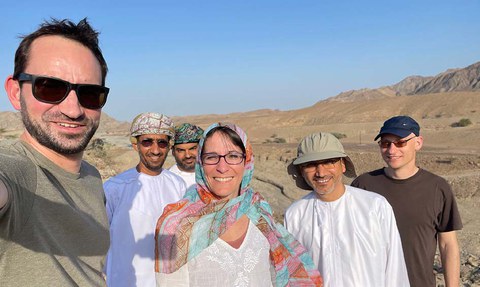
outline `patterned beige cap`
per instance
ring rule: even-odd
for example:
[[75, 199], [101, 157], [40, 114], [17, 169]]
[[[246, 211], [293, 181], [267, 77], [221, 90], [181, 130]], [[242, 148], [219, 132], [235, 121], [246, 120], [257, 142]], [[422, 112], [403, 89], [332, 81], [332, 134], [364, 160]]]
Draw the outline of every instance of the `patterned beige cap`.
[[172, 121], [169, 117], [161, 114], [150, 112], [137, 115], [134, 119], [130, 130], [132, 139], [138, 136], [148, 134], [164, 134], [168, 136], [173, 139], [175, 135], [174, 125]]

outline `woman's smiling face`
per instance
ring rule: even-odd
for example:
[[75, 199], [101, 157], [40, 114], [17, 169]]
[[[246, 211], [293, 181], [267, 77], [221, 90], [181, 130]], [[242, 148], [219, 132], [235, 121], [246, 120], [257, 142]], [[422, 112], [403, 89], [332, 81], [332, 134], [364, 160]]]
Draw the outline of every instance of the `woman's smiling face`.
[[[230, 199], [238, 197], [245, 168], [245, 160], [244, 160], [238, 164], [228, 164], [223, 156], [217, 164], [209, 165], [203, 163], [203, 168], [207, 186], [214, 195], [220, 199]], [[241, 147], [235, 145], [228, 135], [218, 131], [216, 131], [209, 137], [205, 141], [202, 152], [202, 156], [208, 154], [214, 154], [222, 156], [226, 155], [230, 153], [239, 153], [243, 154]]]

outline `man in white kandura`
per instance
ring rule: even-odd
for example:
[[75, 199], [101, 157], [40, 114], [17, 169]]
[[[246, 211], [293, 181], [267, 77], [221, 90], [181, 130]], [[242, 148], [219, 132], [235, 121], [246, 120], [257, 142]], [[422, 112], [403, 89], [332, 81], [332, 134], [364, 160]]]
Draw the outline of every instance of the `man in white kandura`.
[[339, 140], [330, 133], [314, 133], [304, 138], [298, 146], [297, 158], [287, 168], [300, 188], [313, 191], [290, 206], [285, 213], [285, 227], [309, 252], [324, 281], [324, 286], [374, 286], [378, 287], [409, 286], [408, 277], [400, 238], [392, 208], [385, 198], [375, 193], [345, 185], [342, 181], [343, 174], [349, 177], [355, 177], [355, 168]]
[[164, 163], [169, 151], [174, 135], [174, 126], [170, 118], [161, 114], [153, 113], [144, 113], [139, 115], [133, 120], [131, 130], [131, 140], [133, 148], [138, 152], [140, 160], [136, 167], [130, 169], [106, 181], [104, 187], [106, 198], [107, 215], [110, 223], [110, 248], [108, 252], [106, 266], [107, 286], [155, 286], [154, 260], [155, 256], [155, 242], [154, 238], [156, 223], [166, 205], [180, 200], [184, 195], [186, 188], [184, 181], [178, 176], [163, 168]]

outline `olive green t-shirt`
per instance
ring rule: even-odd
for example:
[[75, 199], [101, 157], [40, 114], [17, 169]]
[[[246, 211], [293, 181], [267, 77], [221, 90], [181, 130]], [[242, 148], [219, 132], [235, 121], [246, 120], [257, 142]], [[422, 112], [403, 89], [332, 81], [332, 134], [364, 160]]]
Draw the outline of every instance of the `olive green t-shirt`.
[[69, 173], [59, 167], [25, 143], [17, 142], [7, 149], [0, 150], [0, 179], [8, 189], [8, 200], [6, 205], [0, 209], [0, 286], [105, 286], [101, 271], [103, 259], [108, 249], [109, 243], [108, 223], [105, 210], [102, 183], [98, 170], [83, 161], [79, 173]]

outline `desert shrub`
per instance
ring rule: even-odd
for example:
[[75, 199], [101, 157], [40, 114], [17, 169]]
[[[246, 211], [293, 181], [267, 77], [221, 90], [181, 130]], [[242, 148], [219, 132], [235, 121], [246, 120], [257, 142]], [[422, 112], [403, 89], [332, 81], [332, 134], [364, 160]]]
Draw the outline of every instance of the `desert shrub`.
[[456, 122], [450, 125], [453, 127], [465, 127], [472, 124], [471, 120], [467, 118], [462, 118], [462, 119], [457, 122]]
[[460, 120], [459, 123], [460, 126], [467, 126], [472, 124], [471, 120], [467, 118], [464, 118]]
[[94, 138], [91, 142], [90, 144], [92, 149], [94, 149], [103, 150], [104, 148], [105, 143], [103, 139], [99, 138]]
[[105, 144], [106, 144], [104, 140], [100, 138], [94, 138], [90, 143], [88, 148], [89, 150], [93, 150], [94, 155], [97, 157], [101, 158], [106, 156]]
[[346, 134], [335, 132], [330, 133], [338, 139], [346, 138], [347, 136]]
[[286, 143], [286, 139], [277, 137], [273, 138], [271, 138], [270, 140], [270, 138], [265, 140], [264, 143]]

